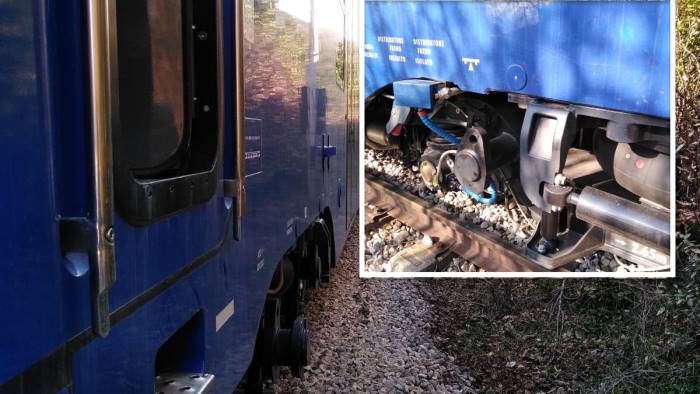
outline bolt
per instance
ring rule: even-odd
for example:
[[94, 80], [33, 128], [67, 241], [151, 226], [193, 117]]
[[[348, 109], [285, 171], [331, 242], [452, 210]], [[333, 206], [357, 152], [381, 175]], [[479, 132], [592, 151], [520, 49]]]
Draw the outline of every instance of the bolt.
[[545, 254], [547, 253], [549, 248], [548, 247], [545, 240], [541, 240], [537, 245], [536, 247], [536, 251], [541, 254]]
[[208, 105], [204, 105], [203, 108], [203, 110], [205, 113], [210, 111], [210, 107]]
[[204, 31], [200, 31], [199, 33], [198, 31], [197, 37], [202, 41], [206, 40], [208, 37], [207, 33]]
[[563, 186], [566, 182], [567, 178], [562, 174], [561, 173], [557, 173], [554, 178], [554, 184], [559, 186]]

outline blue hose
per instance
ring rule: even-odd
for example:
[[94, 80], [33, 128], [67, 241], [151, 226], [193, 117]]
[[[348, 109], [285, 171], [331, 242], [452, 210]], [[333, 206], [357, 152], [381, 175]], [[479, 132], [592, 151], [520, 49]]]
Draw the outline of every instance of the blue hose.
[[479, 203], [486, 205], [490, 205], [495, 203], [497, 196], [495, 183], [492, 180], [486, 191], [491, 195], [487, 198], [482, 195], [478, 195], [470, 190], [465, 186], [461, 185], [461, 191], [468, 195], [469, 197], [473, 199]]
[[460, 145], [460, 140], [456, 137], [443, 130], [428, 118], [427, 113], [420, 111], [418, 114], [423, 124], [434, 133], [447, 140], [451, 143], [455, 145]]
[[[424, 125], [433, 132], [451, 143], [455, 145], [460, 145], [461, 141], [453, 135], [443, 130], [429, 119], [426, 112], [422, 111], [418, 111], [418, 115]], [[492, 181], [486, 190], [490, 195], [488, 198], [474, 193], [465, 186], [461, 185], [461, 191], [463, 192], [476, 201], [485, 205], [493, 204], [496, 200], [497, 196], [495, 183]]]

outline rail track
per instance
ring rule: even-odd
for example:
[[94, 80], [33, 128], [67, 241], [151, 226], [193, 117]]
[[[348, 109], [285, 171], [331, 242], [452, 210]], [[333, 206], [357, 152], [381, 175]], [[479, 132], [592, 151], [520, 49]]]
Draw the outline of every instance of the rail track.
[[[548, 272], [548, 270], [527, 257], [525, 245], [519, 246], [505, 240], [498, 234], [487, 230], [469, 220], [460, 219], [459, 215], [438, 209], [431, 203], [402, 189], [374, 175], [367, 173], [365, 180], [365, 202], [386, 211], [386, 215], [398, 220], [415, 229], [436, 239], [447, 246], [452, 252], [490, 272]], [[559, 272], [567, 272], [573, 269], [575, 261], [568, 265], [555, 269]]]
[[[554, 264], [526, 247], [537, 225], [518, 204], [513, 195], [505, 194], [503, 202], [485, 205], [474, 201], [463, 193], [456, 191], [434, 191], [426, 188], [416, 166], [406, 163], [397, 151], [378, 152], [365, 148], [365, 205], [376, 207], [383, 215], [366, 218], [365, 232], [368, 236], [366, 245], [372, 259], [365, 267], [368, 271], [416, 272], [420, 271], [443, 272], [445, 258], [451, 255], [466, 261], [470, 273], [475, 269], [496, 272], [634, 272], [648, 269], [625, 259], [592, 246], [569, 256], [569, 260]], [[419, 235], [428, 237], [448, 251], [425, 251], [433, 254], [428, 257], [435, 258], [437, 264], [419, 263], [420, 256], [410, 254], [417, 249], [422, 252], [420, 247], [406, 250], [413, 242], [396, 242], [394, 238], [398, 222], [400, 228]], [[411, 256], [413, 263], [407, 267], [389, 262], [399, 250]], [[448, 272], [464, 272], [462, 260], [459, 269], [448, 263]], [[375, 247], [384, 244], [381, 252]]]

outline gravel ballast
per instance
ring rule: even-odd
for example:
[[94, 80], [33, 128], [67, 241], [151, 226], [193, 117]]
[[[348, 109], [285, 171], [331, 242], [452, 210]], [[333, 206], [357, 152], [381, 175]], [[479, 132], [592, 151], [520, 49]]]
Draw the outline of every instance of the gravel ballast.
[[[394, 219], [381, 227], [371, 230], [366, 234], [365, 257], [365, 270], [369, 272], [396, 272], [396, 267], [391, 264], [392, 258], [396, 256], [402, 251], [412, 247], [417, 244], [422, 244], [428, 246], [434, 242], [430, 237]], [[450, 255], [446, 270], [448, 272], [484, 272], [484, 270], [464, 259], [451, 253]]]
[[437, 348], [433, 341], [431, 330], [440, 317], [433, 314], [430, 304], [422, 298], [412, 280], [360, 279], [358, 272], [358, 230], [356, 222], [347, 241], [337, 267], [332, 273], [331, 282], [327, 287], [315, 291], [306, 309], [311, 335], [311, 358], [303, 380], [294, 378], [287, 371], [283, 371], [281, 380], [276, 388], [278, 392], [304, 393], [309, 392], [439, 392], [458, 393], [473, 392], [471, 385], [473, 380], [467, 371], [456, 364], [454, 357], [447, 355]]

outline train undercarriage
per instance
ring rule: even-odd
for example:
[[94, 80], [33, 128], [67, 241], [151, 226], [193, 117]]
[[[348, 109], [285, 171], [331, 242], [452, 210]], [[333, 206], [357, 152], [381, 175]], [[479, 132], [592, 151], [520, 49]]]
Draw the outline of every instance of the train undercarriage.
[[399, 81], [385, 86], [366, 100], [366, 147], [375, 150], [393, 150], [399, 152], [406, 166], [419, 173], [423, 186], [431, 191], [465, 193], [477, 204], [488, 205], [510, 199], [537, 227], [526, 241], [525, 258], [546, 269], [555, 270], [596, 251], [605, 251], [635, 263], [647, 270], [666, 270], [670, 267], [671, 231], [671, 149], [669, 120], [502, 92], [477, 94], [464, 91], [452, 83], [421, 79]]
[[271, 281], [260, 322], [253, 358], [246, 374], [237, 392], [253, 393], [274, 392], [273, 386], [278, 383], [282, 366], [288, 368], [293, 376], [299, 378], [303, 377], [304, 369], [309, 363], [310, 351], [310, 334], [305, 313], [305, 305], [312, 295], [313, 290], [324, 286], [330, 282], [332, 270], [336, 265], [332, 218], [328, 209], [307, 228], [283, 257], [279, 263]]

